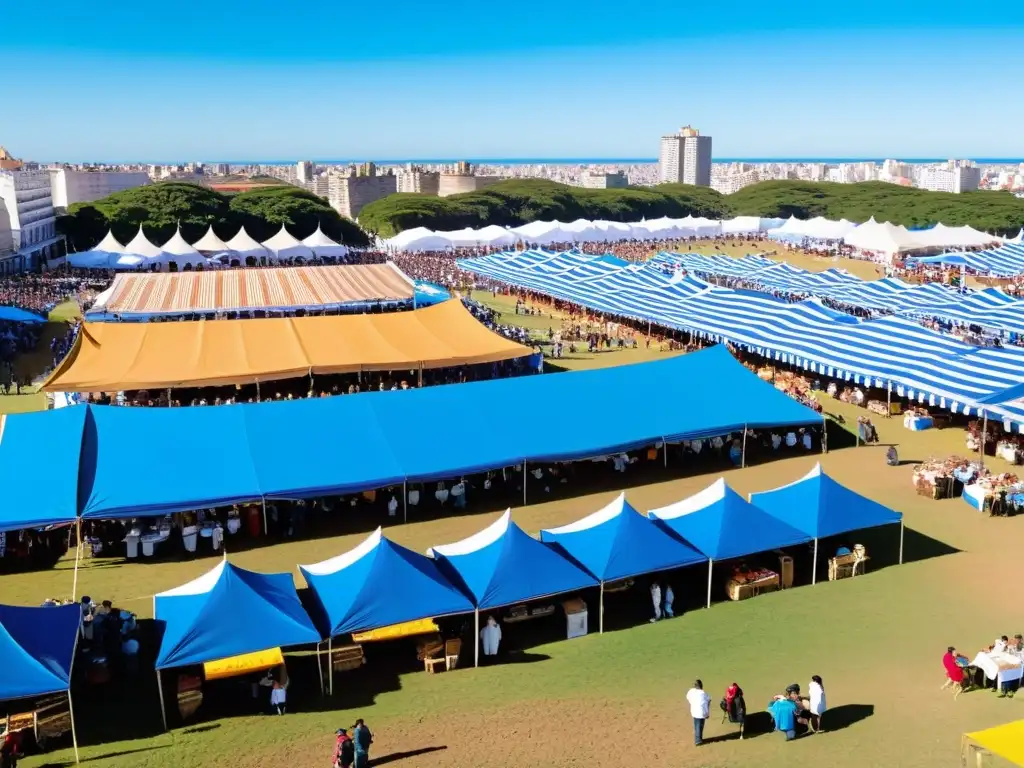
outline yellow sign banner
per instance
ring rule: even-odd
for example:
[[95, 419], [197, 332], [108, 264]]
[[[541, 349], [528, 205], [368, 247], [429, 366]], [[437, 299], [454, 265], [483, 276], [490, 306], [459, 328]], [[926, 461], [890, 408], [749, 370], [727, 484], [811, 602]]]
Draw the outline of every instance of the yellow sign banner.
[[389, 640], [439, 632], [439, 628], [433, 619], [429, 618], [392, 625], [360, 633], [353, 633], [353, 643], [362, 643], [374, 641]]
[[206, 680], [213, 680], [242, 675], [265, 670], [283, 664], [283, 655], [280, 647], [236, 656], [204, 663], [204, 675]]

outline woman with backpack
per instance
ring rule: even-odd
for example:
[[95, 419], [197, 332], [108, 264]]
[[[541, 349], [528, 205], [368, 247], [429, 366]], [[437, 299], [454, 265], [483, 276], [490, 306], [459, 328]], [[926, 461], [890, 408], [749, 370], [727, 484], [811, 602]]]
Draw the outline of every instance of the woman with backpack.
[[730, 723], [739, 725], [740, 729], [740, 739], [743, 739], [744, 726], [746, 711], [745, 701], [742, 690], [735, 681], [727, 689], [720, 705]]

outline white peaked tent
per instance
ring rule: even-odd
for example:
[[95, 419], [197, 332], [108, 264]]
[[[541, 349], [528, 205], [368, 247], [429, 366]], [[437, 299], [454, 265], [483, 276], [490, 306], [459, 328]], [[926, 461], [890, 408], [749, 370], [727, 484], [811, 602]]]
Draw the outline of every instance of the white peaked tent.
[[404, 230], [393, 237], [381, 242], [382, 247], [390, 250], [394, 250], [398, 251], [407, 250], [407, 244], [422, 238], [436, 236], [433, 231], [425, 227], [415, 227], [415, 228]]
[[124, 249], [125, 253], [142, 257], [148, 262], [155, 263], [162, 263], [163, 250], [149, 241], [144, 233], [141, 224], [139, 229], [132, 241], [127, 244]]
[[325, 235], [318, 224], [317, 230], [301, 242], [311, 249], [317, 257], [342, 257], [347, 255], [349, 251], [347, 246], [337, 243]]
[[1015, 237], [1011, 238], [1003, 238], [1003, 241], [1007, 243], [1024, 243], [1024, 228], [1022, 228]]
[[694, 230], [697, 236], [705, 237], [709, 237], [721, 234], [722, 230], [721, 222], [700, 217], [695, 217], [689, 215], [685, 218], [677, 221], [678, 225], [687, 230]]
[[161, 247], [166, 261], [174, 261], [179, 268], [188, 265], [196, 266], [200, 264], [205, 264], [207, 260], [196, 248], [186, 242], [182, 236], [179, 227], [174, 235]]
[[124, 247], [109, 231], [100, 243], [88, 251], [69, 254], [67, 258], [67, 263], [76, 268], [99, 269], [137, 266], [145, 260], [140, 256], [127, 255]]
[[759, 232], [764, 232], [782, 226], [786, 220], [782, 219], [760, 218], [755, 216], [739, 216], [732, 219], [724, 220], [721, 223], [723, 234], [751, 234]]
[[511, 230], [521, 240], [532, 244], [543, 245], [569, 241], [573, 241], [573, 233], [566, 229], [567, 225], [556, 220], [547, 222], [535, 221]]
[[506, 229], [497, 225], [490, 225], [481, 229], [466, 228], [461, 230], [449, 231], [439, 231], [433, 234], [447, 239], [453, 247], [505, 247], [514, 245], [516, 241], [516, 236]]
[[193, 243], [193, 248], [201, 252], [215, 254], [226, 252], [230, 250], [227, 244], [220, 238], [216, 234], [211, 225], [201, 239]]
[[846, 244], [861, 250], [892, 254], [919, 247], [923, 247], [919, 239], [903, 227], [894, 225], [889, 222], [879, 223], [872, 217], [869, 221], [857, 227], [843, 238]]
[[252, 257], [257, 259], [262, 258], [269, 258], [271, 254], [268, 250], [249, 235], [243, 226], [235, 236], [227, 242], [227, 250], [235, 252], [242, 259]]
[[263, 247], [270, 251], [274, 259], [291, 259], [295, 258], [312, 259], [314, 255], [313, 250], [289, 233], [283, 224], [281, 228], [273, 237], [262, 243]]
[[595, 227], [603, 234], [602, 242], [616, 242], [633, 238], [633, 227], [625, 223], [600, 220], [593, 222]]
[[940, 223], [934, 227], [927, 230], [911, 233], [920, 243], [922, 247], [952, 248], [991, 245], [997, 243], [999, 238], [977, 230], [969, 226], [950, 227]]
[[590, 221], [585, 219], [579, 219], [571, 223], [562, 225], [561, 229], [568, 235], [572, 242], [586, 243], [589, 242], [602, 242], [605, 234]]

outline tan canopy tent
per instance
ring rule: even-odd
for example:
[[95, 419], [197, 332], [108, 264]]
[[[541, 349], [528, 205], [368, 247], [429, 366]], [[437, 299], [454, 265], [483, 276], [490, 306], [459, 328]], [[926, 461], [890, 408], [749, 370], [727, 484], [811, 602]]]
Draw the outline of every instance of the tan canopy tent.
[[405, 312], [284, 318], [152, 323], [85, 323], [69, 355], [43, 385], [47, 391], [90, 392], [242, 384], [283, 379], [307, 375], [367, 371], [430, 369], [507, 360], [531, 355], [533, 350], [503, 337], [482, 326], [457, 299], [426, 308]]

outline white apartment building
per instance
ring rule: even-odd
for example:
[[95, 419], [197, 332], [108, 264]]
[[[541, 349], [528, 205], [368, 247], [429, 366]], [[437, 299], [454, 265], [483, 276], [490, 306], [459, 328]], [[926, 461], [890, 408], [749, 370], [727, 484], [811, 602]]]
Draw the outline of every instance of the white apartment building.
[[590, 172], [582, 174], [580, 181], [580, 185], [585, 188], [598, 189], [603, 189], [624, 188], [628, 186], [629, 182], [627, 175], [623, 172], [608, 173]]
[[101, 199], [112, 193], [150, 183], [149, 175], [145, 172], [121, 171], [98, 171], [63, 169], [51, 170], [51, 184], [52, 204], [55, 209], [64, 210], [76, 203], [89, 202]]
[[20, 257], [19, 269], [35, 267], [43, 259], [56, 255], [56, 246], [63, 239], [56, 233], [56, 216], [53, 204], [50, 172], [45, 170], [16, 170], [12, 171], [0, 171], [0, 196], [7, 209], [14, 246]]
[[731, 194], [745, 187], [760, 182], [760, 173], [756, 170], [751, 170], [747, 171], [719, 173], [712, 176], [711, 187], [722, 194]]
[[301, 185], [309, 184], [313, 179], [315, 172], [315, 165], [310, 161], [303, 160], [296, 163], [296, 181]]
[[351, 175], [330, 174], [328, 178], [328, 203], [342, 216], [355, 220], [364, 206], [374, 201], [396, 192], [397, 190], [396, 176], [392, 174], [355, 176]]
[[951, 160], [945, 166], [929, 166], [921, 169], [917, 185], [924, 190], [956, 193], [974, 191], [979, 188], [981, 181], [981, 169], [968, 162]]
[[407, 169], [397, 172], [397, 191], [401, 193], [414, 193], [432, 195], [439, 195], [440, 173], [422, 170], [417, 168]]
[[712, 138], [708, 136], [701, 136], [698, 130], [686, 125], [676, 134], [662, 137], [659, 154], [659, 183], [680, 183], [704, 186], [711, 186], [712, 150]]

